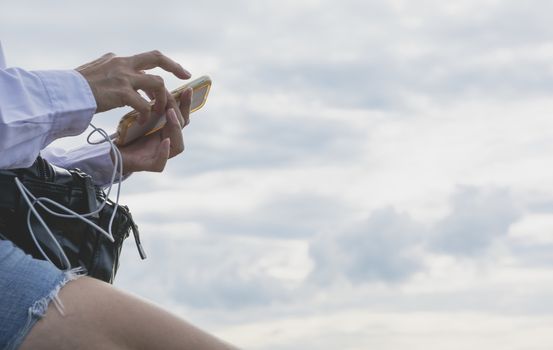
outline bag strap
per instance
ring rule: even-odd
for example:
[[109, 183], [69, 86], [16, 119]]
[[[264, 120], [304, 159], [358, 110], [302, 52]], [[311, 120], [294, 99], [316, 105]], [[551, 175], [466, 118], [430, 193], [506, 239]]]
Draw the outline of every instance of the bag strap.
[[126, 212], [130, 221], [131, 227], [136, 245], [140, 256], [142, 260], [146, 259], [147, 257], [146, 253], [141, 243], [139, 233], [138, 227], [134, 221], [132, 215], [127, 209]]

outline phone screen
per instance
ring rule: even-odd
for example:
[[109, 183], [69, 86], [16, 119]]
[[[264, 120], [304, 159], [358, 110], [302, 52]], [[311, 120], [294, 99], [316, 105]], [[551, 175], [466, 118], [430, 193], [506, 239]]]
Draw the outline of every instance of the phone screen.
[[201, 108], [205, 102], [206, 100], [210, 85], [206, 84], [202, 86], [201, 86], [196, 89], [193, 90], [193, 94], [191, 104], [191, 112], [193, 112]]

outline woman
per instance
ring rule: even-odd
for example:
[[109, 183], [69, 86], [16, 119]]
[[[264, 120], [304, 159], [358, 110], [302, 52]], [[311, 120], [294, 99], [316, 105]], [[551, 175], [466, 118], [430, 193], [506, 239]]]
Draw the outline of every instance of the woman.
[[[168, 159], [183, 151], [182, 127], [189, 123], [191, 91], [185, 91], [180, 98], [180, 109], [165, 88], [162, 78], [144, 72], [157, 66], [182, 79], [190, 79], [190, 74], [177, 63], [157, 51], [148, 52], [128, 57], [118, 57], [110, 53], [75, 70], [30, 72], [17, 68], [7, 68], [0, 48], [0, 169], [22, 168], [30, 166], [39, 153], [53, 164], [67, 168], [78, 167], [92, 175], [99, 186], [109, 183], [113, 165], [108, 144], [82, 147], [68, 152], [45, 148], [52, 141], [61, 137], [80, 134], [86, 129], [94, 114], [122, 106], [131, 106], [141, 113], [140, 122], [146, 122], [150, 115], [150, 105], [136, 90], [142, 90], [155, 99], [154, 112], [166, 112], [169, 121], [162, 130], [120, 149], [123, 159], [123, 175], [139, 171], [162, 171]], [[8, 240], [0, 240], [0, 348], [11, 349], [232, 349], [233, 347], [200, 330], [154, 305], [138, 299], [96, 279], [59, 270], [53, 264], [27, 256]]]

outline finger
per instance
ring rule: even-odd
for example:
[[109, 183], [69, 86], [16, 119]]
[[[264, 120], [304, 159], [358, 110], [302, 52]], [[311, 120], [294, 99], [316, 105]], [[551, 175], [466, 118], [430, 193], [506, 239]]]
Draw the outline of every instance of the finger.
[[162, 172], [166, 165], [169, 155], [170, 150], [171, 142], [169, 138], [164, 138], [158, 147], [155, 158], [153, 158], [151, 163], [147, 170], [157, 172]]
[[[151, 92], [149, 91], [145, 91], [143, 90], [150, 99], [150, 100], [154, 100], [155, 99], [155, 95]], [[147, 73], [143, 70], [139, 71], [140, 74], [145, 74]]]
[[167, 109], [173, 108], [175, 112], [181, 128], [183, 128], [185, 122], [179, 108], [179, 105], [173, 96], [169, 91], [166, 91], [167, 97]]
[[152, 102], [155, 98], [155, 94], [149, 91], [145, 91], [143, 90], [150, 99]]
[[103, 63], [116, 56], [116, 54], [111, 52], [109, 52], [96, 59], [92, 61], [82, 65], [76, 68], [76, 70], [81, 70], [89, 67], [92, 66]]
[[184, 150], [184, 144], [181, 125], [178, 121], [176, 113], [174, 109], [169, 109], [167, 112], [167, 123], [162, 130], [162, 138], [167, 138], [168, 137], [171, 141], [171, 147], [169, 157], [171, 158], [183, 152]]
[[131, 61], [131, 65], [137, 70], [148, 69], [159, 67], [167, 71], [172, 73], [176, 76], [182, 79], [189, 79], [192, 75], [180, 65], [157, 50], [148, 52], [139, 54], [130, 57]]
[[191, 103], [193, 95], [193, 91], [191, 87], [182, 93], [180, 97], [180, 111], [184, 120], [184, 125], [183, 127], [189, 124], [190, 122], [190, 111]]
[[167, 103], [167, 99], [165, 85], [163, 79], [159, 76], [147, 74], [139, 74], [131, 77], [131, 84], [135, 90], [139, 89], [147, 92], [154, 95], [155, 101], [153, 108], [155, 111], [161, 114], [165, 111]]
[[143, 98], [139, 93], [129, 88], [129, 92], [123, 95], [122, 100], [123, 100], [123, 104], [129, 106], [133, 108], [141, 114], [138, 118], [138, 123], [143, 126], [150, 117], [151, 112], [151, 108], [150, 103]]

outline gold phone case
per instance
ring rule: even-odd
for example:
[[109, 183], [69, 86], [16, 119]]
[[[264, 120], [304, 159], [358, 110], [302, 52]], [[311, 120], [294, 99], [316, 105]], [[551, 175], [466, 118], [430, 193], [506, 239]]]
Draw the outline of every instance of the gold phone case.
[[[127, 144], [142, 136], [148, 135], [161, 129], [165, 124], [165, 117], [164, 115], [157, 119], [153, 118], [145, 125], [138, 125], [137, 120], [140, 113], [134, 110], [122, 116], [117, 128], [117, 137], [114, 141], [119, 147]], [[211, 79], [207, 76], [203, 76], [176, 89], [171, 92], [172, 96], [178, 101], [180, 94], [188, 88], [193, 88], [193, 94], [190, 113], [192, 113], [200, 109], [205, 105], [211, 86]], [[153, 107], [153, 101], [149, 104]]]

